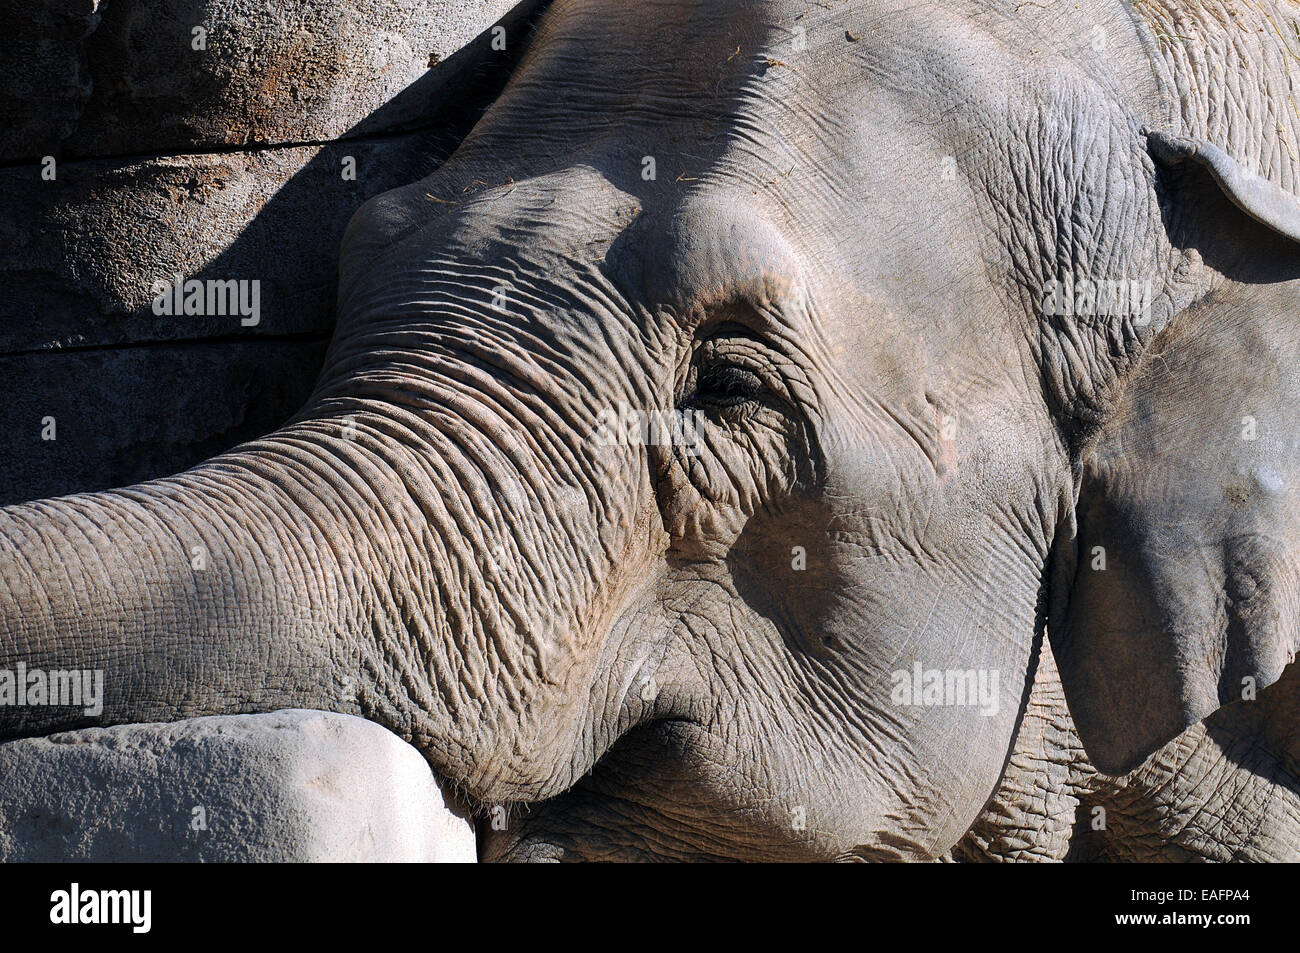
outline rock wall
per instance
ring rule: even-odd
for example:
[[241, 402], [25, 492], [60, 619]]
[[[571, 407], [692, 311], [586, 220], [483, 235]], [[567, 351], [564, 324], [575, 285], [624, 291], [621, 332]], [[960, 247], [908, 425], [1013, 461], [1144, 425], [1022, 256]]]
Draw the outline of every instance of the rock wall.
[[416, 750], [382, 727], [356, 717], [314, 711], [288, 710], [268, 714], [201, 718], [166, 724], [127, 725], [0, 743], [0, 862], [197, 862], [473, 862], [477, 857], [472, 822], [445, 798], [428, 766]]
[[[10, 40], [0, 67], [0, 309], [0, 504], [133, 483], [179, 470], [277, 426], [308, 397], [333, 326], [337, 248], [349, 217], [366, 198], [426, 175], [448, 156], [507, 77], [540, 3], [509, 0], [289, 0], [269, 6], [253, 0], [2, 0], [0, 27]], [[257, 314], [157, 314], [157, 284], [174, 278], [257, 283]]]

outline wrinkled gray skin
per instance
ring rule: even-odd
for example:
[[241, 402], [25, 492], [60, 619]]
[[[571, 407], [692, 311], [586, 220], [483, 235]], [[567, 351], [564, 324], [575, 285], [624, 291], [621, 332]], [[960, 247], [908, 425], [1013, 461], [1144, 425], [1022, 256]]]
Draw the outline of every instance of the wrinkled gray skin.
[[[522, 804], [484, 846], [489, 858], [903, 859], [1000, 857], [1296, 857], [1300, 852], [1291, 661], [1296, 639], [1300, 331], [1292, 320], [1300, 267], [1296, 109], [1290, 91], [1295, 6], [1215, 3], [854, 3], [559, 0], [510, 86], [453, 159], [430, 178], [372, 201], [355, 216], [344, 247], [337, 336], [311, 405], [278, 432], [168, 480], [0, 512], [0, 663], [106, 669], [105, 723], [303, 706], [362, 713], [410, 739], [475, 804]], [[1152, 281], [1151, 320], [1044, 315], [1044, 283], [1063, 276]], [[622, 403], [641, 411], [699, 410], [704, 422], [698, 456], [677, 445], [604, 447], [593, 437], [602, 411]], [[923, 668], [997, 671], [999, 709], [898, 705], [891, 672]], [[0, 709], [5, 734], [34, 734], [77, 723], [64, 709]], [[1107, 807], [1106, 830], [1092, 831], [1093, 807]]]

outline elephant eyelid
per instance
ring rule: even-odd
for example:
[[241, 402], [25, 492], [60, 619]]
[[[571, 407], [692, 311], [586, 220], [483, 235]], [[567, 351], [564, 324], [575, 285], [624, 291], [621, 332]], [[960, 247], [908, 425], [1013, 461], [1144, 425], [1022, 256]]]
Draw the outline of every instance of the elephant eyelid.
[[718, 406], [732, 407], [745, 405], [755, 401], [768, 390], [761, 377], [747, 368], [736, 364], [720, 363], [706, 367], [699, 374], [692, 403], [705, 402]]
[[761, 406], [784, 412], [793, 410], [785, 383], [777, 371], [773, 348], [750, 329], [742, 325], [729, 323], [716, 325], [706, 339], [697, 340], [680, 404], [735, 414], [757, 409]]

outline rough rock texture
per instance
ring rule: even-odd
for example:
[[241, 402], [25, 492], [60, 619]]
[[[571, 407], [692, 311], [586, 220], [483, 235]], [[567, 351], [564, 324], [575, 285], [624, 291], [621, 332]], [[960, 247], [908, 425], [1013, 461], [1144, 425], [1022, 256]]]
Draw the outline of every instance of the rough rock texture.
[[384, 729], [360, 718], [314, 711], [291, 710], [262, 715], [201, 718], [167, 724], [130, 725], [79, 731], [0, 744], [0, 861], [475, 861], [476, 847], [472, 824], [448, 807], [426, 762], [414, 749]]
[[[35, 160], [47, 154], [65, 158], [185, 152], [203, 146], [320, 142], [348, 134], [371, 133], [422, 122], [445, 88], [475, 57], [450, 58], [512, 9], [512, 0], [297, 0], [267, 5], [259, 0], [52, 0], [47, 5], [6, 1], [0, 15], [11, 45], [0, 71], [0, 114], [19, 118], [0, 132], [0, 161]], [[360, 129], [357, 124], [444, 61], [449, 67], [431, 72], [415, 94]]]
[[9, 382], [8, 400], [0, 405], [3, 459], [0, 469], [0, 500], [27, 498], [39, 486], [43, 495], [60, 495], [103, 485], [128, 485], [158, 476], [179, 460], [201, 460], [251, 436], [273, 430], [312, 387], [324, 356], [324, 340], [249, 342], [184, 342], [160, 346], [79, 350], [0, 357], [0, 382]]
[[[367, 0], [350, 4], [297, 0], [269, 7], [246, 0], [59, 0], [39, 6], [0, 0], [0, 27], [14, 42], [0, 68], [0, 228], [0, 504], [123, 485], [175, 472], [278, 426], [306, 400], [333, 328], [338, 242], [352, 213], [369, 197], [429, 174], [450, 154], [500, 86], [523, 47], [538, 0]], [[154, 282], [182, 279], [259, 282], [259, 321], [251, 326], [230, 314], [158, 315], [153, 310]], [[40, 440], [48, 416], [56, 419], [57, 441]], [[205, 50], [193, 49], [193, 27], [205, 26]]]
[[[31, 183], [31, 167], [0, 170], [0, 189], [11, 198], [0, 218], [0, 352], [233, 336], [327, 335], [333, 323], [338, 243], [353, 211], [369, 197], [427, 175], [454, 145], [442, 131], [425, 131], [386, 138], [262, 151], [164, 157], [145, 161], [108, 160], [67, 163], [54, 182]], [[170, 282], [177, 273], [185, 278], [259, 281], [259, 322], [245, 327], [238, 315], [157, 315], [153, 308], [155, 281]], [[344, 161], [356, 160], [356, 180], [342, 178]]]

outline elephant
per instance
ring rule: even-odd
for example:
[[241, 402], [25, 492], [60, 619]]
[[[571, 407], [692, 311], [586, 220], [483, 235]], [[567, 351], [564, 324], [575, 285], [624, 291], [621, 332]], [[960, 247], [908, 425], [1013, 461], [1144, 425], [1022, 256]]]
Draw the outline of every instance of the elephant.
[[281, 429], [170, 478], [0, 510], [0, 665], [103, 671], [103, 711], [0, 705], [0, 734], [8, 738], [82, 726], [303, 707], [363, 715], [407, 739], [478, 814], [503, 807], [510, 823], [482, 837], [489, 860], [735, 860], [1296, 859], [1300, 854], [1294, 660], [1300, 592], [1300, 330], [1290, 320], [1300, 287], [1300, 119], [1293, 98], [1300, 10], [1282, 0], [1083, 0], [1079, 3], [750, 0], [554, 0], [506, 87], [451, 158], [426, 178], [371, 199], [353, 215], [340, 254], [337, 325], [315, 393]]

